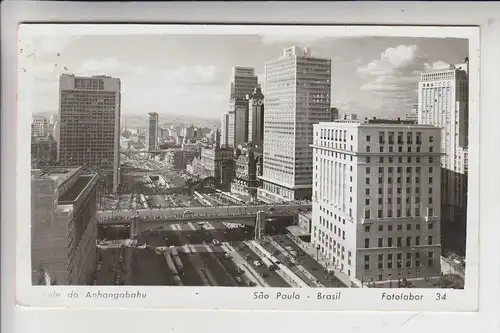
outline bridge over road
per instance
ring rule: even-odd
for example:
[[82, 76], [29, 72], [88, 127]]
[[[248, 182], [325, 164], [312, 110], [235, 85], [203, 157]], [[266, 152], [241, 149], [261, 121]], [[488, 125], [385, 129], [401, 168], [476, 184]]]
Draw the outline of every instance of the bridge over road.
[[291, 216], [295, 217], [300, 211], [311, 210], [311, 204], [288, 204], [286, 205], [267, 205], [245, 206], [224, 206], [202, 207], [182, 207], [154, 210], [146, 209], [122, 211], [97, 211], [98, 225], [131, 225], [131, 236], [133, 236], [150, 229], [163, 227], [170, 224], [176, 224], [197, 221], [222, 220], [229, 220], [233, 222], [255, 226], [258, 234], [264, 227], [266, 218]]

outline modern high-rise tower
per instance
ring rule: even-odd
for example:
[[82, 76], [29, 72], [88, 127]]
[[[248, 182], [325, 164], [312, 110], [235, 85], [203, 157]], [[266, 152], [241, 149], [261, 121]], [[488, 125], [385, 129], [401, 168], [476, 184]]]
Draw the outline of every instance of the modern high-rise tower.
[[452, 65], [443, 69], [437, 69], [422, 73], [418, 86], [418, 123], [435, 125], [441, 128], [441, 153], [445, 154], [441, 157], [442, 176], [442, 196], [441, 200], [443, 220], [443, 242], [444, 246], [459, 252], [465, 252], [465, 229], [467, 201], [467, 176], [469, 112], [468, 105], [468, 60], [467, 57], [464, 64]]
[[158, 150], [158, 130], [159, 118], [158, 113], [154, 112], [148, 114], [147, 132], [146, 135], [146, 148], [150, 151], [154, 151]]
[[237, 98], [246, 98], [247, 95], [252, 94], [254, 90], [258, 83], [258, 78], [255, 74], [255, 69], [250, 67], [233, 67], [231, 81], [230, 100]]
[[221, 120], [220, 142], [221, 147], [227, 147], [228, 145], [228, 135], [229, 127], [228, 129], [229, 121], [229, 113], [224, 113]]
[[58, 159], [62, 164], [74, 166], [81, 166], [87, 163], [98, 167], [112, 176], [112, 188], [115, 193], [120, 182], [120, 155], [119, 151], [120, 143], [121, 79], [104, 76], [80, 77], [74, 75], [62, 74], [60, 78], [59, 136], [58, 145]]
[[310, 199], [312, 188], [312, 178], [313, 152], [311, 146], [313, 139], [313, 124], [331, 120], [330, 106], [331, 80], [331, 59], [325, 59], [312, 56], [310, 49], [293, 46], [283, 50], [283, 55], [276, 60], [265, 63], [265, 84], [266, 90], [265, 103], [266, 109], [264, 117], [263, 173], [262, 180], [263, 187], [258, 190], [259, 199], [266, 202], [274, 202]]

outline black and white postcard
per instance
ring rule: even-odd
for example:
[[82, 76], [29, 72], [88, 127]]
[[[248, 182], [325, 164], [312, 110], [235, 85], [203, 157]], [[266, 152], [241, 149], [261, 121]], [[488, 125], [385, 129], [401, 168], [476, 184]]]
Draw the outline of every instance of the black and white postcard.
[[36, 306], [294, 310], [419, 310], [469, 311], [478, 308], [478, 204], [479, 34], [476, 28], [326, 26], [118, 25], [23, 24], [19, 30], [19, 119], [17, 143], [18, 183], [17, 300], [20, 305]]

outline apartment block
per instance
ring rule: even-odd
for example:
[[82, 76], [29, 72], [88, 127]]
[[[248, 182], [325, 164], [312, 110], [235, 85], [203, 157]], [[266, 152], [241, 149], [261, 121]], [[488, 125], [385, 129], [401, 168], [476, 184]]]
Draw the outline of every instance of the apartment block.
[[441, 181], [440, 164], [440, 129], [430, 125], [410, 125], [367, 121], [366, 123], [340, 122], [314, 124], [314, 153], [312, 241], [321, 253], [354, 282], [374, 282], [434, 276], [440, 273], [440, 208]]

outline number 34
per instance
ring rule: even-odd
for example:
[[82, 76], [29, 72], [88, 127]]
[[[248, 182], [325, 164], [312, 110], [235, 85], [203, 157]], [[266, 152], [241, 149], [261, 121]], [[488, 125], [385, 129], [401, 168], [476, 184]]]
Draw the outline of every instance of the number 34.
[[447, 294], [445, 293], [436, 293], [436, 297], [435, 300], [446, 300], [447, 298]]

